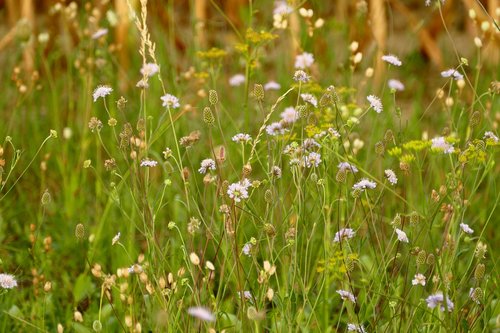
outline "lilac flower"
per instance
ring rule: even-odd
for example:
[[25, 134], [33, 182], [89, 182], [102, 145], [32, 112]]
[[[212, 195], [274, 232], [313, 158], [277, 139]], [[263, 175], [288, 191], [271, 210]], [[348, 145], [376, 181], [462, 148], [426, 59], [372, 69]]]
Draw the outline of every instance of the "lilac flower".
[[242, 253], [245, 254], [245, 255], [250, 257], [251, 255], [251, 250], [253, 246], [254, 245], [250, 242], [246, 242], [248, 243], [245, 243], [242, 249]]
[[311, 94], [306, 93], [302, 93], [304, 94], [301, 94], [301, 97], [304, 101], [309, 103], [315, 107], [317, 107], [318, 103], [316, 97]]
[[337, 290], [336, 292], [341, 296], [342, 300], [348, 300], [354, 303], [356, 303], [356, 299], [354, 295], [351, 292], [343, 290]]
[[468, 224], [462, 223], [460, 223], [460, 227], [462, 230], [464, 232], [468, 234], [472, 234], [474, 232], [473, 229], [470, 228]]
[[372, 189], [376, 188], [376, 183], [368, 179], [364, 178], [357, 183], [353, 185], [353, 189], [355, 190], [359, 190]]
[[397, 228], [396, 227], [395, 231], [397, 235], [398, 240], [402, 242], [409, 243], [409, 240], [405, 232]]
[[161, 97], [161, 99], [163, 102], [162, 106], [175, 109], [180, 107], [179, 100], [176, 96], [172, 95], [168, 93]]
[[394, 55], [384, 55], [383, 57], [382, 55], [382, 60], [388, 63], [398, 67], [402, 65], [402, 63], [398, 57]]
[[337, 242], [338, 242], [353, 238], [355, 236], [355, 232], [353, 229], [349, 228], [343, 228], [341, 229], [335, 233], [334, 240], [332, 241]]
[[234, 87], [242, 85], [246, 80], [245, 76], [242, 74], [235, 74], [234, 76], [230, 77], [229, 81], [229, 85]]
[[499, 142], [499, 138], [492, 132], [490, 131], [486, 131], [483, 138], [486, 140], [491, 140], [495, 143], [497, 143]]
[[269, 90], [279, 90], [281, 87], [282, 86], [278, 83], [274, 81], [268, 81], [264, 86], [264, 90], [268, 91]]
[[108, 32], [109, 30], [105, 28], [100, 28], [102, 29], [98, 29], [91, 37], [92, 39], [96, 40], [105, 35], [109, 33]]
[[321, 155], [318, 153], [314, 152], [310, 152], [309, 155], [305, 156], [304, 159], [304, 163], [305, 167], [309, 168], [312, 167], [318, 167], [321, 162]]
[[370, 95], [366, 97], [369, 102], [372, 109], [373, 108], [377, 113], [381, 113], [383, 110], [383, 105], [381, 101], [377, 96], [373, 95]]
[[419, 273], [415, 275], [413, 280], [412, 281], [412, 285], [416, 285], [421, 284], [419, 285], [425, 286], [426, 284], [426, 278], [423, 274]]
[[158, 162], [154, 160], [147, 159], [143, 159], [140, 164], [141, 167], [153, 167], [157, 166]]
[[280, 115], [282, 119], [282, 121], [286, 124], [292, 124], [298, 120], [299, 118], [299, 114], [295, 109], [294, 107], [287, 107]]
[[113, 90], [112, 88], [106, 85], [100, 85], [94, 90], [93, 95], [93, 101], [96, 102], [98, 98], [103, 98], [111, 93]]
[[252, 139], [250, 135], [248, 134], [242, 133], [238, 133], [232, 137], [232, 141], [238, 143], [247, 143], [251, 141]]
[[293, 12], [293, 7], [287, 4], [287, 1], [283, 0], [279, 1], [276, 1], [274, 6], [273, 15], [287, 15]]
[[348, 162], [340, 162], [338, 165], [339, 171], [344, 172], [348, 172], [357, 173], [358, 171], [357, 167]]
[[274, 122], [267, 126], [266, 125], [266, 130], [267, 134], [273, 136], [280, 135], [284, 134], [286, 129], [284, 128], [280, 122]]
[[365, 328], [361, 325], [357, 325], [352, 323], [349, 323], [347, 326], [347, 330], [350, 332], [365, 333], [367, 333], [366, 332]]
[[313, 54], [305, 52], [301, 54], [296, 56], [295, 63], [295, 68], [298, 69], [304, 69], [310, 67], [314, 62], [314, 58]]
[[302, 145], [302, 148], [307, 151], [316, 148], [320, 148], [321, 146], [320, 144], [315, 141], [315, 140], [311, 138], [306, 138], [308, 139], [305, 139]]
[[153, 63], [147, 63], [143, 65], [140, 71], [140, 73], [144, 76], [148, 77], [152, 77], [154, 75], [159, 72], [159, 67], [157, 64]]
[[17, 287], [17, 282], [14, 276], [10, 274], [0, 273], [0, 287], [4, 288], [5, 289], [11, 289], [15, 287]]
[[390, 169], [386, 169], [384, 172], [389, 182], [393, 185], [397, 184], [398, 180], [396, 175], [394, 171]]
[[306, 83], [310, 80], [310, 76], [305, 72], [302, 70], [297, 70], [294, 74], [293, 79], [294, 81], [299, 82]]
[[[433, 309], [438, 306], [440, 306], [440, 311], [445, 311], [444, 301], [445, 301], [444, 297], [441, 291], [437, 293], [429, 296], [426, 298], [427, 306], [432, 309]], [[446, 302], [448, 311], [450, 312], [454, 309], [454, 305], [452, 301], [447, 297], [446, 298]]]
[[394, 79], [390, 79], [388, 82], [388, 87], [396, 91], [403, 91], [405, 90], [405, 86], [404, 85], [401, 81]]
[[204, 307], [189, 307], [187, 311], [189, 315], [193, 316], [194, 317], [203, 321], [212, 322], [214, 322], [216, 318], [215, 317], [213, 313], [211, 311]]
[[456, 81], [457, 80], [463, 79], [463, 75], [461, 74], [456, 70], [452, 68], [445, 71], [442, 71], [441, 74], [442, 77], [445, 78], [453, 77]]
[[245, 178], [245, 179], [239, 182], [235, 183], [229, 185], [227, 192], [228, 196], [236, 202], [241, 202], [242, 199], [247, 199], [249, 195], [248, 194], [248, 188], [251, 184], [249, 180]]
[[212, 159], [206, 159], [202, 160], [200, 168], [199, 167], [198, 171], [200, 174], [204, 174], [208, 171], [206, 170], [215, 170], [216, 168], [216, 164], [214, 160]]
[[431, 149], [442, 150], [445, 154], [449, 154], [454, 152], [454, 149], [453, 144], [446, 142], [445, 138], [441, 136], [442, 137], [436, 137], [432, 139], [432, 144]]

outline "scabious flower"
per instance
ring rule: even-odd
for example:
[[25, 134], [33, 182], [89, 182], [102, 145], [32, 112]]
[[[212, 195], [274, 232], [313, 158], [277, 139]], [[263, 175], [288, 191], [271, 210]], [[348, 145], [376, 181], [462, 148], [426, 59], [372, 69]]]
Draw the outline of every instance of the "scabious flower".
[[360, 190], [362, 191], [366, 189], [372, 189], [376, 188], [376, 183], [368, 179], [364, 178], [357, 183], [353, 185], [353, 189], [356, 190]]
[[112, 241], [112, 245], [114, 245], [118, 242], [119, 242], [121, 234], [119, 231], [113, 238]]
[[292, 124], [295, 122], [299, 119], [299, 114], [295, 109], [294, 107], [288, 107], [284, 109], [284, 111], [280, 114], [282, 121], [286, 124]]
[[[243, 297], [248, 300], [252, 302], [253, 301], [253, 297], [251, 292], [247, 290], [243, 292]], [[242, 293], [240, 292], [238, 292], [238, 296], [241, 298]]]
[[175, 109], [180, 107], [179, 99], [175, 96], [168, 93], [161, 97], [161, 99], [163, 102], [162, 106]]
[[321, 162], [321, 155], [318, 153], [314, 152], [310, 152], [309, 155], [305, 156], [304, 159], [304, 164], [307, 168], [314, 167], [318, 167]]
[[464, 232], [468, 234], [472, 234], [474, 232], [473, 229], [470, 228], [468, 224], [462, 223], [460, 223], [460, 227], [462, 230]]
[[188, 314], [194, 317], [203, 321], [212, 322], [214, 322], [216, 318], [215, 317], [213, 313], [208, 309], [204, 307], [200, 307], [199, 306], [195, 307], [191, 307], [187, 309]]
[[248, 243], [245, 243], [242, 249], [242, 253], [249, 257], [251, 256], [251, 250], [253, 246], [254, 245], [250, 242], [246, 242]]
[[353, 238], [355, 236], [355, 232], [353, 229], [349, 228], [343, 228], [336, 232], [335, 234], [333, 242], [338, 242]]
[[306, 83], [310, 80], [310, 76], [305, 72], [302, 70], [297, 70], [294, 74], [293, 79], [294, 81], [299, 82]]
[[348, 162], [340, 162], [338, 165], [338, 167], [339, 171], [344, 172], [348, 172], [357, 173], [358, 171], [357, 167]]
[[206, 159], [202, 160], [200, 168], [199, 167], [198, 171], [200, 174], [204, 174], [208, 171], [206, 170], [215, 170], [216, 168], [216, 164], [214, 160], [212, 159]]
[[266, 127], [266, 131], [268, 135], [274, 136], [284, 134], [286, 130], [282, 125], [280, 122], [274, 122], [267, 126]]
[[463, 75], [461, 74], [456, 70], [452, 68], [441, 72], [441, 76], [444, 78], [447, 78], [452, 77], [456, 80], [458, 80], [463, 79]]
[[147, 80], [146, 78], [146, 81], [143, 77], [143, 79], [141, 79], [137, 82], [136, 87], [138, 88], [145, 89], [149, 88], [149, 84]]
[[142, 69], [141, 67], [140, 73], [144, 76], [148, 77], [152, 77], [154, 75], [159, 72], [159, 67], [157, 64], [153, 63], [145, 63], [147, 64], [143, 64]]
[[366, 97], [369, 102], [372, 109], [373, 108], [377, 113], [381, 113], [383, 110], [383, 105], [381, 101], [377, 96], [373, 95], [370, 95]]
[[388, 84], [389, 88], [394, 90], [397, 91], [404, 91], [405, 87], [403, 83], [401, 81], [394, 79], [390, 79], [388, 82]]
[[143, 167], [153, 167], [157, 166], [158, 162], [154, 160], [147, 159], [143, 159], [141, 162], [140, 166]]
[[292, 7], [286, 3], [288, 2], [284, 0], [280, 1], [276, 1], [274, 5], [273, 15], [287, 15], [293, 12], [293, 7]]
[[238, 133], [232, 137], [232, 141], [238, 143], [247, 143], [251, 141], [252, 139], [250, 135], [248, 134], [242, 133]]
[[486, 131], [483, 138], [486, 140], [491, 140], [495, 143], [497, 143], [499, 142], [499, 138], [492, 132], [490, 131]]
[[112, 88], [106, 85], [100, 85], [94, 90], [93, 95], [93, 101], [96, 102], [98, 98], [103, 98], [111, 93], [113, 90]]
[[264, 86], [264, 90], [268, 91], [269, 90], [279, 90], [281, 87], [282, 86], [278, 83], [274, 81], [268, 81]]
[[[440, 311], [445, 311], [444, 300], [445, 302], [442, 292], [438, 292], [438, 293], [428, 296], [426, 300], [427, 304], [429, 308], [433, 309], [438, 306], [440, 306]], [[447, 297], [446, 298], [446, 302], [449, 313], [450, 312], [454, 309], [454, 305], [452, 301]]]
[[14, 276], [10, 274], [0, 273], [0, 287], [4, 288], [5, 289], [11, 289], [15, 287], [17, 287], [17, 282]]
[[304, 69], [310, 67], [314, 62], [314, 58], [313, 54], [306, 52], [296, 56], [295, 63], [295, 68], [298, 69]]
[[398, 179], [394, 171], [390, 169], [388, 169], [384, 171], [384, 172], [389, 182], [393, 185], [397, 184]]
[[337, 290], [336, 292], [341, 296], [342, 300], [348, 300], [354, 303], [356, 303], [356, 299], [354, 295], [351, 292], [343, 290]]
[[306, 138], [302, 144], [302, 148], [307, 151], [311, 150], [315, 148], [320, 148], [321, 146], [320, 144], [316, 142], [313, 138]]
[[281, 168], [280, 168], [277, 166], [273, 166], [271, 170], [271, 172], [272, 176], [278, 179], [282, 177], [282, 172]]
[[241, 181], [236, 183], [230, 184], [227, 191], [228, 196], [236, 202], [241, 202], [242, 199], [247, 199], [248, 197], [248, 188], [251, 184], [249, 180], [245, 178]]
[[396, 227], [395, 231], [397, 235], [398, 240], [402, 242], [409, 243], [409, 240], [405, 232], [397, 228]]
[[354, 323], [349, 323], [347, 326], [347, 330], [350, 332], [365, 333], [367, 333], [366, 332], [365, 328], [361, 325], [353, 324]]
[[431, 149], [442, 150], [445, 154], [449, 154], [454, 152], [454, 149], [453, 144], [447, 143], [444, 137], [440, 136], [441, 137], [436, 137], [432, 139], [432, 144]]
[[390, 64], [398, 67], [402, 65], [402, 63], [398, 57], [394, 55], [388, 54], [390, 55], [386, 55], [382, 56], [382, 60]]
[[236, 74], [229, 78], [229, 85], [234, 87], [242, 85], [244, 83], [245, 83], [246, 78], [245, 77], [243, 74]]
[[318, 103], [316, 97], [311, 94], [307, 93], [303, 93], [302, 95], [301, 93], [301, 97], [304, 101], [309, 103], [315, 107], [317, 107]]
[[99, 29], [90, 37], [95, 40], [98, 39], [103, 36], [107, 34], [109, 30], [105, 28], [100, 28], [102, 29]]
[[415, 275], [413, 280], [412, 281], [412, 285], [416, 285], [421, 284], [419, 285], [425, 286], [426, 284], [426, 278], [423, 274], [419, 273]]

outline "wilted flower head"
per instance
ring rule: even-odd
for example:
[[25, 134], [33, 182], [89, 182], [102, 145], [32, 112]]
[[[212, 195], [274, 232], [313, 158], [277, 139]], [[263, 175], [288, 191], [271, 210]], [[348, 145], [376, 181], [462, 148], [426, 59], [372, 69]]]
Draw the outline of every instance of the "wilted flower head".
[[4, 288], [5, 289], [11, 289], [15, 287], [17, 287], [17, 282], [14, 276], [10, 274], [0, 273], [0, 287]]
[[317, 107], [318, 103], [316, 97], [311, 94], [307, 93], [303, 93], [302, 95], [301, 93], [301, 97], [304, 101], [309, 103], [315, 107]]
[[242, 74], [236, 74], [231, 77], [230, 77], [229, 81], [229, 85], [235, 87], [235, 86], [239, 86], [243, 84], [244, 83], [246, 79], [244, 75]]
[[472, 234], [474, 232], [473, 229], [470, 228], [468, 224], [462, 223], [460, 223], [460, 227], [462, 230], [464, 232], [468, 234]]
[[359, 190], [372, 189], [376, 188], [376, 184], [375, 182], [365, 178], [364, 178], [357, 183], [353, 185], [353, 189], [355, 190]]
[[304, 69], [310, 67], [314, 62], [314, 58], [313, 54], [306, 52], [296, 56], [295, 63], [295, 68], [298, 69]]
[[398, 57], [394, 55], [384, 55], [383, 57], [382, 55], [382, 60], [388, 63], [398, 67], [402, 65], [402, 63]]
[[248, 189], [251, 185], [251, 184], [249, 180], [245, 178], [245, 179], [239, 182], [235, 183], [229, 185], [227, 192], [228, 196], [236, 202], [241, 202], [242, 199], [244, 199], [248, 198]]
[[369, 102], [372, 109], [373, 108], [377, 113], [381, 113], [383, 110], [383, 105], [379, 97], [372, 95], [367, 96], [367, 98]]
[[299, 119], [299, 114], [295, 109], [294, 107], [288, 107], [284, 109], [284, 110], [280, 115], [282, 119], [283, 122], [287, 124], [291, 124], [295, 122]]
[[456, 80], [458, 80], [463, 79], [463, 75], [461, 74], [456, 70], [452, 68], [441, 72], [441, 76], [444, 78], [447, 78], [452, 77]]
[[396, 91], [404, 91], [405, 87], [403, 83], [401, 81], [394, 79], [390, 79], [388, 82], [388, 84], [389, 88], [393, 89]]
[[423, 274], [419, 273], [415, 275], [413, 280], [412, 281], [412, 285], [416, 285], [421, 284], [419, 285], [425, 286], [426, 284], [426, 278]]
[[193, 316], [194, 317], [203, 321], [212, 322], [216, 319], [213, 313], [208, 309], [204, 307], [189, 307], [187, 311], [189, 315]]
[[103, 98], [111, 93], [113, 90], [112, 88], [106, 85], [100, 85], [94, 90], [93, 95], [93, 101], [96, 102], [98, 98]]
[[397, 184], [398, 179], [394, 171], [390, 169], [386, 169], [384, 172], [389, 182], [393, 185]]
[[281, 87], [282, 86], [278, 83], [274, 81], [268, 81], [264, 86], [264, 90], [279, 90]]
[[278, 179], [281, 178], [282, 174], [282, 169], [277, 166], [273, 166], [271, 170], [271, 172], [272, 176]]
[[299, 82], [306, 83], [310, 80], [310, 76], [305, 72], [302, 70], [297, 70], [294, 74], [293, 79], [294, 81]]
[[354, 323], [349, 323], [347, 326], [347, 330], [350, 332], [365, 333], [367, 333], [366, 332], [365, 328], [361, 325], [353, 324]]
[[[440, 306], [440, 311], [445, 311], [444, 301], [444, 297], [442, 293], [438, 291], [438, 293], [428, 296], [426, 300], [428, 307], [432, 309], [438, 306]], [[452, 301], [447, 297], [446, 298], [446, 303], [448, 311], [450, 312], [454, 309], [454, 305]]]
[[431, 149], [442, 150], [445, 154], [449, 154], [454, 152], [454, 149], [453, 144], [448, 143], [445, 139], [444, 137], [440, 136], [441, 137], [436, 137], [432, 139], [432, 144]]
[[168, 93], [161, 97], [161, 99], [163, 102], [162, 106], [170, 108], [175, 109], [180, 107], [179, 99], [175, 96]]
[[337, 290], [336, 292], [341, 296], [342, 300], [348, 300], [354, 303], [356, 303], [356, 299], [354, 295], [351, 292], [343, 290]]
[[409, 240], [405, 232], [397, 228], [396, 227], [395, 231], [397, 235], [398, 240], [402, 242], [409, 243]]
[[158, 162], [154, 160], [148, 159], [143, 159], [140, 164], [141, 167], [153, 167], [157, 166]]
[[343, 228], [336, 232], [335, 234], [333, 242], [338, 242], [353, 238], [355, 235], [355, 233], [353, 229], [349, 228]]
[[159, 67], [157, 64], [153, 63], [147, 63], [143, 65], [140, 71], [140, 73], [144, 76], [151, 77], [157, 73], [159, 72]]
[[202, 160], [200, 168], [198, 170], [199, 173], [204, 174], [208, 171], [206, 170], [215, 170], [216, 168], [216, 164], [214, 160], [212, 159], [205, 159], [203, 160]]

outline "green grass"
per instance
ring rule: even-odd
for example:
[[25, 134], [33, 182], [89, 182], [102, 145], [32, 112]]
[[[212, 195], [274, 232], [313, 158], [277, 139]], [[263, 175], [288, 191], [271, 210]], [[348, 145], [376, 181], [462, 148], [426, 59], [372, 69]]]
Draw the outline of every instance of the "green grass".
[[[272, 29], [272, 16], [265, 4], [255, 3], [253, 9], [242, 13], [246, 26], [236, 33], [229, 28], [212, 39], [226, 54], [218, 56], [196, 47], [190, 27], [179, 26], [176, 31], [188, 47], [184, 55], [174, 49], [172, 32], [166, 32], [153, 17], [148, 22], [152, 42], [157, 42], [154, 54], [136, 31], [130, 37], [130, 68], [121, 68], [109, 34], [95, 41], [85, 31], [89, 14], [81, 9], [75, 19], [82, 37], [74, 47], [64, 48], [64, 36], [51, 36], [55, 45], [35, 44], [38, 80], [22, 70], [22, 44], [0, 58], [6, 68], [18, 68], [15, 81], [5, 72], [0, 129], [0, 177], [0, 273], [14, 274], [18, 287], [0, 290], [0, 332], [61, 331], [92, 332], [147, 331], [277, 331], [346, 332], [349, 324], [361, 325], [369, 332], [499, 332], [497, 247], [498, 201], [498, 142], [484, 137], [486, 131], [496, 132], [499, 117], [498, 70], [484, 62], [478, 51], [465, 63], [451, 50], [443, 50], [449, 66], [465, 76], [463, 82], [441, 77], [439, 71], [414, 53], [402, 58], [403, 67], [386, 66], [379, 85], [364, 71], [378, 60], [368, 50], [359, 64], [354, 63], [348, 24], [329, 20], [310, 37], [305, 19], [299, 16], [299, 47], [314, 54], [314, 65], [306, 70], [312, 81], [296, 82], [290, 30]], [[294, 107], [298, 118], [281, 135], [268, 135], [266, 126], [278, 121], [286, 107]], [[138, 72], [144, 62], [156, 62], [162, 71], [149, 78], [148, 90], [134, 87], [143, 76]], [[454, 308], [428, 308], [426, 298], [440, 292], [451, 300]], [[242, 180], [249, 179], [248, 196], [236, 201], [227, 194]], [[189, 307], [204, 306], [216, 321], [205, 321], [189, 315]], [[455, 149], [449, 154], [432, 147], [432, 139], [440, 136]], [[112, 93], [93, 102], [93, 89], [103, 84], [113, 88]], [[163, 107], [160, 97], [168, 93], [179, 97], [180, 107]], [[381, 98], [384, 110], [377, 114], [365, 98], [372, 94]], [[355, 236], [335, 243], [334, 237], [341, 228], [352, 228]], [[403, 92], [391, 91], [386, 82], [396, 77], [407, 86]], [[214, 159], [216, 168], [203, 175], [198, 170], [203, 159]], [[236, 72], [245, 74], [245, 83], [234, 88], [227, 83]], [[356, 190], [352, 186], [365, 178], [377, 184], [374, 189]], [[239, 132], [252, 136], [250, 143], [234, 143], [231, 138]], [[273, 79], [281, 84], [279, 91], [263, 90], [261, 86]], [[315, 108], [299, 96], [304, 93], [314, 94], [319, 104]], [[411, 284], [417, 272], [427, 277], [425, 286]], [[337, 290], [351, 291], [357, 301], [342, 300]], [[393, 169], [399, 181], [391, 185], [383, 171]], [[349, 162], [358, 172], [338, 171], [341, 162]], [[399, 241], [395, 228], [405, 231], [410, 242]], [[159, 163], [153, 167], [140, 166], [145, 158]], [[94, 116], [103, 123], [96, 129], [89, 128]], [[468, 224], [475, 232], [466, 235], [459, 224]], [[315, 165], [313, 153], [320, 154], [322, 161]], [[321, 16], [320, 4], [311, 22]], [[314, 138], [317, 145], [301, 149]], [[336, 47], [324, 46], [335, 39]], [[104, 18], [98, 26], [109, 26]], [[438, 4], [428, 11], [440, 11]]]

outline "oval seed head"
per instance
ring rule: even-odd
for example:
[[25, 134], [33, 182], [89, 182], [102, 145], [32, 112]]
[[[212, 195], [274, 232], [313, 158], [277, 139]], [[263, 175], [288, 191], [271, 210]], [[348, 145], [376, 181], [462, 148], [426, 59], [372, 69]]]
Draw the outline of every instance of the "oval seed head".
[[419, 250], [416, 261], [418, 265], [422, 265], [425, 264], [427, 256], [426, 252], [425, 250], [421, 250], [420, 252]]
[[263, 100], [265, 95], [264, 94], [264, 89], [262, 85], [260, 84], [254, 84], [253, 94], [257, 100], [261, 101]]
[[274, 226], [271, 224], [267, 223], [264, 225], [264, 229], [267, 235], [271, 237], [274, 237], [276, 234], [276, 230]]
[[384, 142], [380, 141], [375, 144], [375, 151], [377, 155], [383, 155], [385, 150]]
[[480, 304], [484, 296], [484, 293], [482, 289], [478, 287], [472, 291], [471, 296], [472, 300], [478, 304]]
[[410, 218], [410, 224], [413, 226], [417, 225], [419, 221], [419, 216], [417, 212], [413, 211], [412, 213], [411, 211]]
[[41, 203], [43, 206], [48, 205], [51, 201], [51, 196], [48, 190], [45, 190], [43, 194], [41, 199]]
[[218, 95], [216, 91], [214, 90], [210, 90], [209, 93], [209, 101], [211, 105], [214, 105], [218, 103]]
[[83, 240], [85, 236], [85, 229], [83, 224], [80, 223], [76, 225], [75, 230], [75, 235], [78, 240]]
[[300, 118], [306, 118], [308, 114], [308, 109], [307, 105], [298, 105], [296, 109], [298, 113]]
[[203, 121], [208, 125], [213, 125], [215, 120], [214, 116], [210, 108], [211, 107], [205, 107], [203, 111]]
[[428, 255], [427, 258], [426, 263], [429, 265], [433, 265], [435, 262], [435, 257], [432, 253]]
[[242, 171], [244, 176], [246, 176], [246, 177], [250, 175], [252, 171], [252, 168], [250, 164], [245, 164]]
[[264, 197], [266, 202], [268, 203], [272, 203], [273, 201], [273, 193], [271, 189], [267, 189], [265, 192], [265, 193]]
[[339, 169], [336, 175], [336, 181], [340, 183], [344, 183], [346, 179], [346, 171], [341, 169], [340, 171]]
[[477, 265], [475, 269], [474, 276], [476, 280], [477, 281], [481, 281], [484, 277], [485, 269], [485, 265], [481, 263]]
[[470, 119], [470, 126], [473, 127], [474, 127], [480, 124], [481, 120], [481, 113], [478, 111], [474, 111]]
[[399, 227], [401, 224], [401, 217], [399, 213], [398, 213], [393, 220], [391, 224], [396, 227]]
[[384, 137], [384, 141], [389, 142], [389, 141], [393, 141], [394, 137], [394, 135], [392, 131], [393, 130], [388, 129], [385, 133]]

